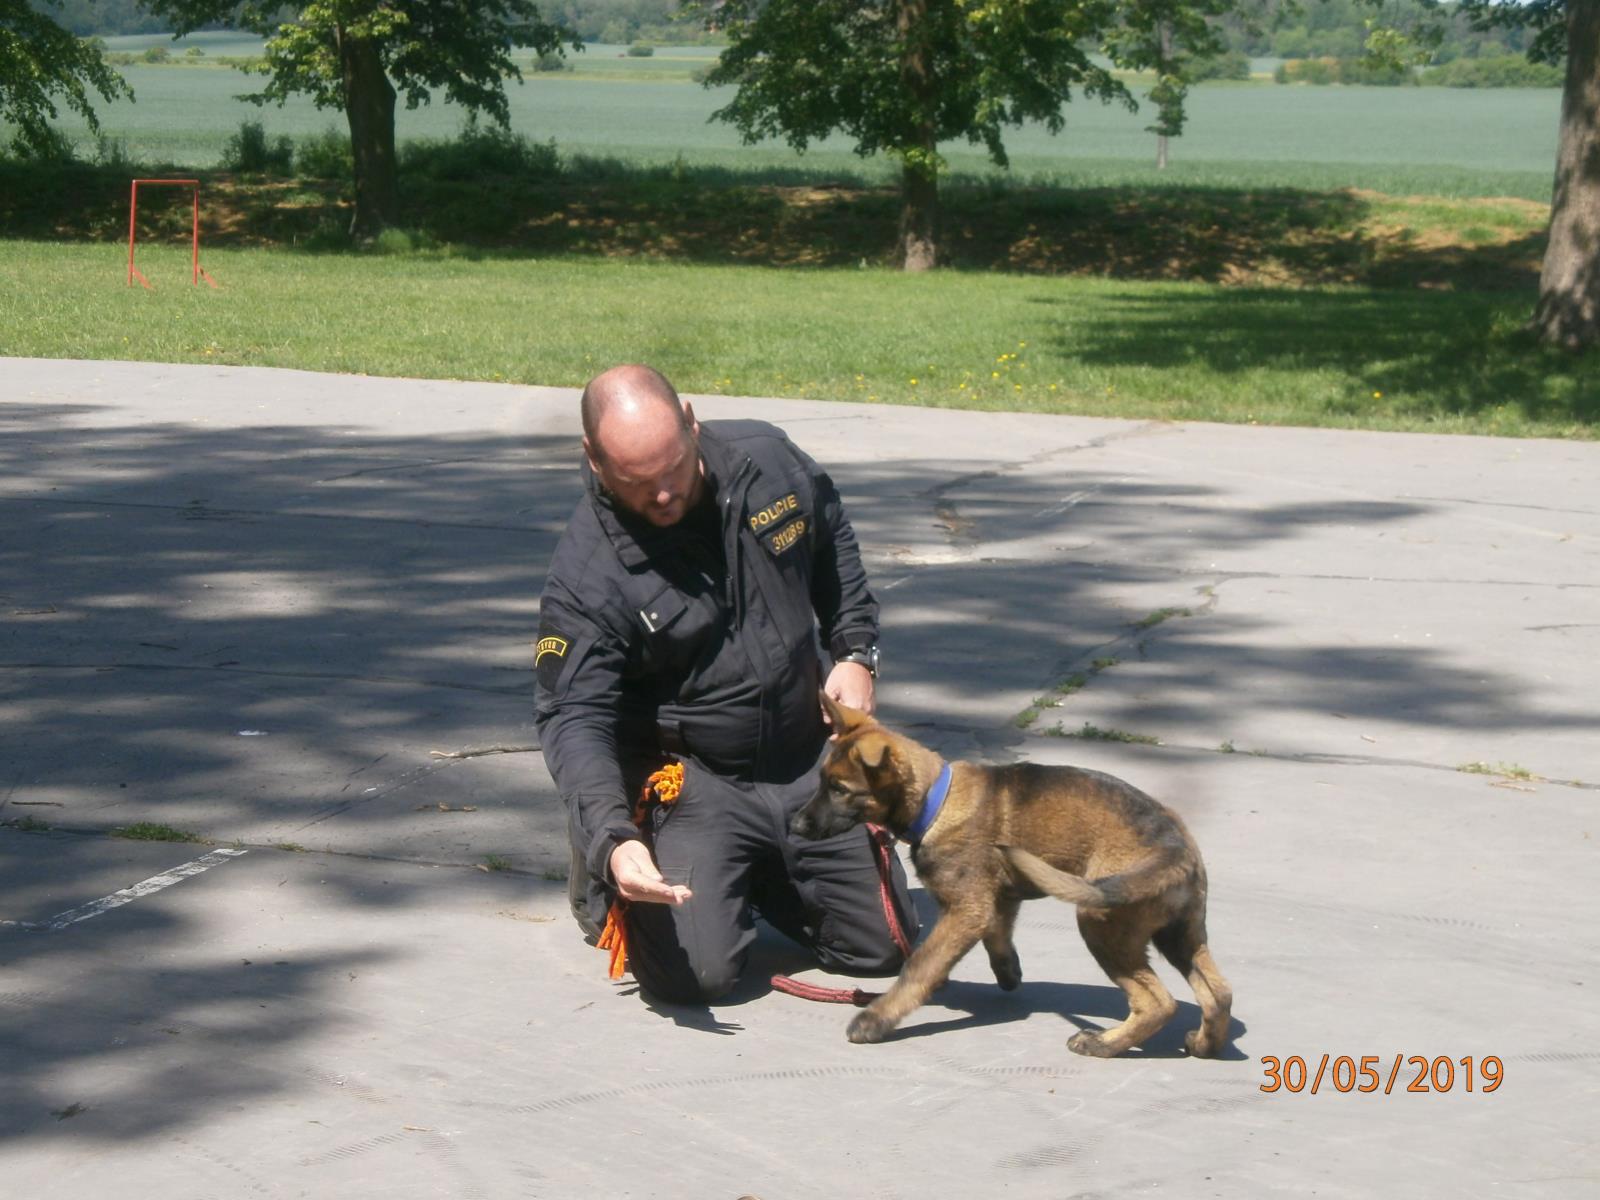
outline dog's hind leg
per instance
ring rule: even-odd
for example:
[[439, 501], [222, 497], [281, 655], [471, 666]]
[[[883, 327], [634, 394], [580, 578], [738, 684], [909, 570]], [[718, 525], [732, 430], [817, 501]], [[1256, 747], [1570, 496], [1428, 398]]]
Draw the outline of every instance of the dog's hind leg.
[[1144, 1042], [1175, 1016], [1178, 1005], [1149, 965], [1147, 928], [1125, 919], [1079, 913], [1079, 927], [1087, 945], [1097, 962], [1124, 992], [1129, 1002], [1129, 1016], [1121, 1024], [1099, 1033], [1083, 1030], [1069, 1039], [1068, 1049], [1092, 1057], [1112, 1057]]
[[1013, 938], [1014, 925], [1020, 906], [1020, 899], [999, 900], [993, 919], [982, 939], [998, 984], [1002, 990], [1011, 991], [1020, 986], [1022, 975], [1019, 958], [1015, 949]]
[[1207, 945], [1204, 915], [1186, 914], [1155, 933], [1153, 940], [1158, 950], [1187, 978], [1202, 1012], [1202, 1025], [1186, 1035], [1185, 1044], [1190, 1054], [1199, 1057], [1214, 1057], [1227, 1041], [1231, 1013], [1232, 995], [1231, 987], [1217, 968]]

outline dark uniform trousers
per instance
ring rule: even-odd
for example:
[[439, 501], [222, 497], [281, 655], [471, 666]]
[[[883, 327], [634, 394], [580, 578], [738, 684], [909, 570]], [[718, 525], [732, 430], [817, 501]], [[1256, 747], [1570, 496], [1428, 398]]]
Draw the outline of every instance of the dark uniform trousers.
[[[683, 906], [633, 902], [626, 913], [630, 968], [644, 993], [670, 1003], [699, 1003], [722, 996], [735, 985], [756, 934], [752, 908], [776, 929], [812, 951], [825, 969], [852, 974], [893, 974], [904, 964], [884, 912], [878, 864], [865, 828], [813, 843], [793, 836], [787, 828], [795, 813], [815, 794], [819, 779], [815, 769], [789, 784], [746, 783], [720, 778], [689, 759], [682, 791], [675, 804], [656, 806], [651, 821], [653, 852], [667, 882], [687, 885], [694, 894]], [[917, 925], [902, 864], [891, 854], [890, 887], [896, 912], [907, 937], [915, 941]]]

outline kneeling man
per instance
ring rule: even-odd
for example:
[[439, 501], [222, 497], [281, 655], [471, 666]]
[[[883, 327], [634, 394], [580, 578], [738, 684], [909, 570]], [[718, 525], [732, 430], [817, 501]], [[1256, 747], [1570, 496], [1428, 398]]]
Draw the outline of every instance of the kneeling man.
[[[621, 897], [630, 966], [643, 992], [661, 1001], [694, 1004], [722, 996], [735, 984], [754, 936], [754, 913], [814, 952], [823, 967], [849, 973], [890, 974], [903, 965], [885, 916], [876, 861], [865, 829], [816, 843], [791, 838], [788, 822], [815, 792], [827, 729], [817, 702], [819, 684], [840, 703], [871, 713], [877, 662], [878, 613], [842, 503], [830, 477], [773, 425], [748, 419], [700, 423], [660, 372], [631, 364], [607, 371], [587, 384], [582, 399], [584, 493], [552, 558], [542, 599], [536, 658], [536, 723], [546, 760], [567, 807], [574, 854], [571, 892], [574, 915], [591, 939], [598, 935], [612, 900]], [[670, 758], [682, 761], [685, 779], [676, 801], [651, 808], [642, 829], [632, 821], [633, 803], [648, 776]], [[914, 940], [916, 919], [896, 860], [890, 888], [901, 925]], [[824, 682], [819, 644], [833, 660]]]

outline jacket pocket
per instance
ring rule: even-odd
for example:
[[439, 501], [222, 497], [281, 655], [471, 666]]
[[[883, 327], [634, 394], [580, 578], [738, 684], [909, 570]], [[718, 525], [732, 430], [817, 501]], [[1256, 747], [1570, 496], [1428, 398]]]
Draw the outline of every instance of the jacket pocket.
[[663, 640], [668, 636], [667, 631], [683, 617], [689, 606], [684, 596], [671, 587], [664, 589], [636, 611], [635, 616], [642, 625], [652, 643]]

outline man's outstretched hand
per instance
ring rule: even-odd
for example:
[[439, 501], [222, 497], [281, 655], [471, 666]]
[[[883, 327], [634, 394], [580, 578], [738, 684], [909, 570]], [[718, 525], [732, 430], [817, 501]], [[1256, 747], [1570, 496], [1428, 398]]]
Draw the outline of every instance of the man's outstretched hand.
[[619, 843], [611, 852], [609, 866], [613, 881], [620, 896], [625, 900], [680, 905], [692, 897], [692, 892], [687, 886], [668, 884], [658, 870], [649, 850], [642, 841], [628, 840]]

